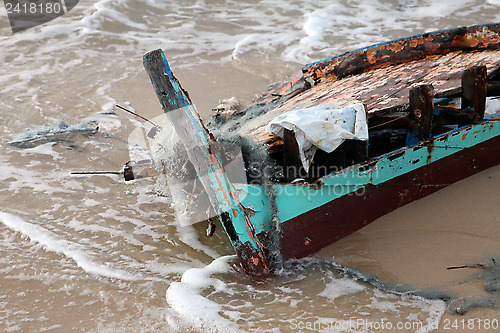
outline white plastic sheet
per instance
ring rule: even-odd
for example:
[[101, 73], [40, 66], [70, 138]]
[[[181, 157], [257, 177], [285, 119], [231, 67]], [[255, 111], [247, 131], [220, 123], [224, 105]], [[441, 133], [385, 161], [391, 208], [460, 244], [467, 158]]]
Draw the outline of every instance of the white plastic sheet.
[[300, 157], [302, 164], [307, 171], [312, 162], [315, 153], [318, 148], [328, 152], [332, 152], [342, 143], [347, 139], [352, 140], [368, 140], [368, 128], [365, 109], [362, 103], [358, 103], [343, 108], [333, 105], [323, 105], [304, 109], [294, 110], [283, 114], [275, 118], [267, 125], [266, 130], [271, 133], [278, 136], [283, 137], [284, 128], [293, 131], [298, 144]]

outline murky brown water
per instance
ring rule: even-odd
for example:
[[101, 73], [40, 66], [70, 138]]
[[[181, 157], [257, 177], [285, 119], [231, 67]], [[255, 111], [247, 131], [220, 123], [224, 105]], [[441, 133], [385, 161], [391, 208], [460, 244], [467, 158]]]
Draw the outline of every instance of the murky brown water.
[[[152, 179], [126, 183], [118, 176], [73, 176], [72, 170], [120, 170], [129, 157], [128, 136], [141, 123], [113, 107], [117, 102], [151, 118], [162, 112], [142, 66], [142, 54], [155, 48], [164, 49], [177, 76], [205, 118], [220, 99], [235, 96], [247, 104], [270, 83], [299, 73], [302, 64], [380, 41], [436, 29], [500, 21], [500, 1], [478, 1], [370, 1], [366, 0], [310, 3], [295, 1], [129, 1], [104, 0], [95, 2], [83, 1], [67, 15], [39, 27], [12, 35], [5, 12], [0, 10], [0, 111], [2, 115], [0, 157], [0, 331], [57, 331], [264, 332], [340, 332], [428, 331], [439, 322], [441, 331], [495, 331], [485, 326], [486, 320], [500, 319], [497, 309], [474, 309], [464, 316], [447, 315], [445, 303], [382, 291], [333, 271], [325, 262], [332, 261], [378, 275], [382, 281], [448, 291], [459, 297], [488, 296], [474, 269], [447, 271], [446, 267], [480, 262], [489, 256], [500, 254], [499, 205], [500, 167], [493, 168], [392, 213], [322, 251], [315, 258], [303, 260], [283, 275], [262, 283], [254, 283], [235, 264], [232, 250], [220, 227], [213, 239], [201, 239], [205, 226], [179, 227], [169, 197], [158, 195], [160, 189]], [[94, 121], [99, 124], [99, 132], [91, 137], [77, 135], [23, 150], [6, 144], [28, 128], [38, 130], [62, 120], [72, 125]], [[474, 326], [461, 327], [462, 321], [480, 317]], [[395, 329], [397, 322], [415, 324], [409, 329]], [[371, 325], [386, 321], [394, 324], [392, 328]]]

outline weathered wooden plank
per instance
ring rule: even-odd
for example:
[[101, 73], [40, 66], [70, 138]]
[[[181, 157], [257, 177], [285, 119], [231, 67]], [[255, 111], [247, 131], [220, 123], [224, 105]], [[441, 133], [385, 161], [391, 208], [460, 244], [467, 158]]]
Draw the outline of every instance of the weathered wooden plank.
[[474, 66], [476, 67], [469, 68], [464, 71], [462, 77], [462, 109], [472, 108], [473, 122], [476, 123], [481, 120], [484, 116], [486, 106], [487, 86], [487, 70], [486, 66]]
[[444, 107], [440, 107], [435, 110], [440, 114], [436, 122], [436, 125], [454, 124], [461, 125], [466, 125], [475, 123], [476, 116], [471, 112], [462, 110], [456, 107], [452, 106], [448, 106]]
[[251, 275], [261, 276], [269, 274], [271, 266], [265, 253], [264, 248], [257, 236], [253, 226], [249, 219], [246, 208], [241, 205], [224, 171], [221, 158], [217, 153], [217, 143], [204, 126], [187, 93], [182, 87], [171, 71], [166, 58], [162, 50], [156, 50], [145, 54], [143, 60], [144, 66], [150, 78], [158, 98], [163, 109], [186, 148], [189, 159], [196, 170], [197, 175], [206, 191], [213, 207], [217, 213], [222, 219], [223, 225], [238, 256], [244, 269]]
[[500, 40], [500, 25], [496, 24], [475, 26], [463, 27], [413, 36], [378, 44], [307, 65], [303, 69], [303, 76], [318, 81], [325, 77], [337, 79], [375, 69], [396, 65], [400, 63], [426, 58], [430, 55], [444, 54], [458, 50], [485, 49], [499, 44]]
[[461, 73], [465, 68], [479, 64], [487, 66], [488, 73], [492, 72], [499, 67], [500, 57], [500, 51], [482, 51], [480, 59], [473, 53], [456, 52], [443, 56], [432, 56], [425, 59], [399, 65], [389, 68], [378, 69], [354, 76], [347, 77], [341, 80], [327, 80], [312, 88], [307, 93], [296, 97], [279, 107], [283, 111], [295, 108], [303, 108], [311, 104], [343, 104], [356, 100], [367, 104], [369, 113], [373, 113], [397, 107], [401, 105], [408, 105], [408, 93], [411, 86], [415, 84], [432, 84], [435, 89], [435, 97], [442, 97], [460, 90], [461, 82]]
[[432, 85], [418, 85], [418, 86], [411, 88], [409, 92], [409, 98], [410, 108], [409, 119], [414, 120], [417, 133], [416, 136], [416, 142], [411, 143], [415, 144], [421, 141], [429, 139], [431, 135], [432, 122], [434, 109], [433, 96], [433, 89]]
[[487, 96], [500, 96], [500, 81], [491, 81], [487, 83]]
[[297, 178], [298, 178], [302, 165], [299, 154], [299, 147], [297, 142], [293, 131], [286, 129], [285, 128], [283, 138], [283, 156], [284, 166], [286, 167], [284, 176], [285, 181], [290, 182]]
[[461, 76], [464, 69], [478, 64], [486, 66], [488, 78], [492, 76], [500, 68], [500, 50], [485, 50], [481, 52], [454, 52], [443, 56], [437, 55], [423, 59], [393, 66], [389, 68], [382, 68], [343, 78], [339, 80], [335, 79], [330, 80], [325, 78], [317, 85], [282, 104], [277, 108], [269, 112], [268, 116], [262, 118], [262, 124], [249, 128], [243, 128], [241, 133], [260, 133], [258, 137], [262, 136], [264, 142], [271, 138], [263, 134], [265, 125], [273, 118], [287, 111], [324, 104], [348, 105], [354, 101], [362, 102], [367, 105], [369, 117], [380, 114], [385, 114], [391, 112], [408, 110], [409, 104], [409, 89], [416, 84], [432, 84], [434, 88], [434, 98], [440, 98], [450, 96], [455, 96], [461, 92]]

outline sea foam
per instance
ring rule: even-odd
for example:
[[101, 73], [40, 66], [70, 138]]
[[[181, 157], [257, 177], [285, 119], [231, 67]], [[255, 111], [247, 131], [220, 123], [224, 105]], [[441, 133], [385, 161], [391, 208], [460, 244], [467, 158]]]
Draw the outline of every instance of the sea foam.
[[173, 282], [166, 292], [166, 299], [169, 304], [190, 327], [209, 332], [240, 332], [240, 328], [236, 323], [221, 316], [222, 305], [210, 300], [201, 294], [211, 287], [217, 292], [227, 290], [227, 286], [224, 281], [212, 276], [218, 274], [226, 273], [230, 271], [231, 267], [228, 263], [229, 260], [233, 260], [236, 256], [227, 256], [216, 259], [204, 268], [193, 268], [188, 270], [183, 274], [180, 282]]
[[54, 252], [65, 256], [73, 260], [81, 268], [86, 272], [90, 274], [116, 279], [127, 280], [139, 280], [139, 276], [130, 274], [126, 272], [112, 268], [107, 265], [99, 263], [93, 260], [86, 249], [81, 245], [66, 240], [46, 229], [38, 225], [24, 221], [22, 218], [5, 212], [0, 212], [0, 221], [7, 227], [29, 238], [32, 242], [40, 244], [48, 251]]

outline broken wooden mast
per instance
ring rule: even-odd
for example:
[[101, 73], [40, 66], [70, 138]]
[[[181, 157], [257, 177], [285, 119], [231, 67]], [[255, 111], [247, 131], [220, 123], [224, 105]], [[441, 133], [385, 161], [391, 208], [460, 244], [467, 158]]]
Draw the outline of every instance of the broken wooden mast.
[[187, 93], [182, 87], [171, 71], [167, 60], [162, 50], [158, 49], [145, 54], [143, 58], [143, 64], [150, 78], [158, 98], [163, 109], [183, 143], [187, 151], [189, 159], [196, 170], [197, 175], [206, 191], [214, 209], [219, 216], [244, 269], [251, 275], [258, 276], [264, 276], [270, 273], [271, 267], [269, 261], [250, 221], [245, 209], [240, 202], [237, 194], [230, 183], [224, 171], [218, 145], [215, 139], [204, 126]]

